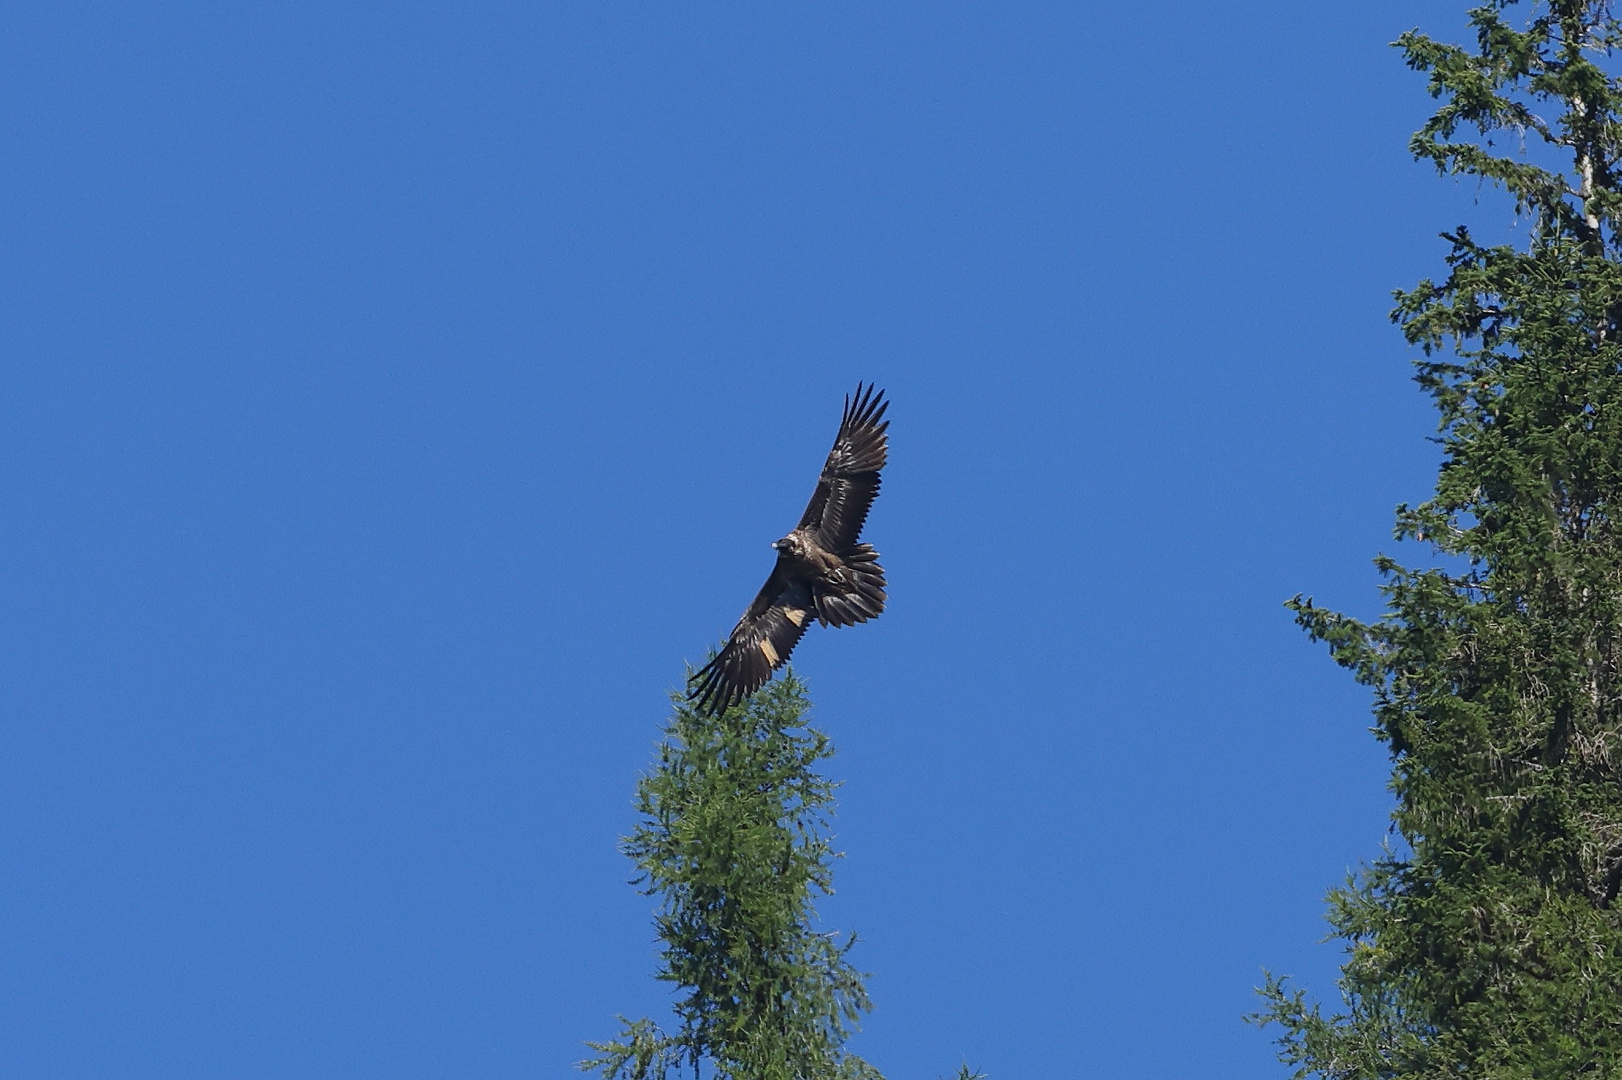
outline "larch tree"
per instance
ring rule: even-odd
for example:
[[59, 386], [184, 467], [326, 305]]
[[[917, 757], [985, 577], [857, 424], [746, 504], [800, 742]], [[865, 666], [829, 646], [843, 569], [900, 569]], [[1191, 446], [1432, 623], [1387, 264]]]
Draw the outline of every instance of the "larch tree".
[[617, 1040], [590, 1044], [597, 1055], [580, 1066], [603, 1074], [604, 1080], [666, 1080], [686, 1073], [723, 1080], [883, 1080], [877, 1070], [844, 1048], [855, 1024], [871, 1007], [862, 976], [846, 958], [856, 939], [817, 930], [813, 901], [832, 891], [832, 849], [828, 828], [836, 786], [816, 770], [833, 752], [827, 736], [807, 725], [809, 703], [803, 684], [790, 671], [716, 717], [678, 697], [655, 766], [638, 784], [636, 808], [641, 820], [623, 846], [640, 871], [639, 884], [660, 902], [655, 924], [663, 948], [659, 978], [676, 986], [679, 1029], [667, 1035], [650, 1018], [626, 1022]]
[[1415, 30], [1396, 42], [1410, 67], [1426, 74], [1438, 108], [1410, 145], [1443, 173], [1474, 176], [1507, 192], [1524, 230], [1520, 244], [1485, 244], [1463, 226], [1447, 234], [1446, 276], [1398, 293], [1393, 318], [1422, 353], [1417, 378], [1438, 406], [1444, 459], [1432, 499], [1397, 511], [1396, 536], [1430, 545], [1436, 565], [1416, 569], [1382, 557], [1386, 615], [1365, 623], [1299, 598], [1291, 603], [1302, 626], [1374, 693], [1375, 730], [1392, 754], [1395, 844], [1330, 896], [1329, 923], [1347, 950], [1338, 985], [1343, 1004], [1326, 1009], [1270, 976], [1260, 1020], [1281, 1025], [1280, 1057], [1300, 1078], [1622, 1077], [1622, 542], [1617, 521], [1622, 493], [1622, 216], [1622, 88], [1614, 74], [1622, 29], [1607, 2], [1490, 0], [1468, 12], [1475, 42], [1452, 46]]

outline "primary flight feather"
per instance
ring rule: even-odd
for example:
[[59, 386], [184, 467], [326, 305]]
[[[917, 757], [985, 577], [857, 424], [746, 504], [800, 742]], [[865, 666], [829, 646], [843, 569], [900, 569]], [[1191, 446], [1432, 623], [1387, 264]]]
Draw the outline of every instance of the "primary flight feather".
[[880, 471], [886, 462], [888, 421], [883, 418], [888, 405], [880, 390], [859, 383], [855, 395], [846, 399], [841, 425], [812, 497], [797, 528], [773, 544], [778, 559], [764, 586], [736, 625], [723, 648], [693, 676], [689, 696], [700, 708], [716, 714], [751, 695], [785, 662], [813, 617], [825, 625], [844, 626], [872, 619], [883, 611], [886, 599], [884, 574], [872, 545], [859, 542], [859, 535], [880, 485]]

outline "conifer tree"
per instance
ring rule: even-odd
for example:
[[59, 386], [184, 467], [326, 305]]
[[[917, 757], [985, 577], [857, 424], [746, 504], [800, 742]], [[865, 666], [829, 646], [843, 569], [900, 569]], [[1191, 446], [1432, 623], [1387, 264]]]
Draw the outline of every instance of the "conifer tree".
[[1398, 293], [1393, 317], [1423, 353], [1416, 376], [1439, 408], [1444, 460], [1432, 499], [1397, 512], [1396, 536], [1430, 544], [1440, 565], [1415, 569], [1381, 557], [1387, 612], [1369, 624], [1298, 599], [1291, 603], [1302, 626], [1374, 692], [1375, 731], [1392, 753], [1395, 845], [1330, 897], [1330, 925], [1347, 950], [1338, 985], [1343, 1004], [1329, 1012], [1271, 976], [1261, 1020], [1281, 1024], [1280, 1055], [1298, 1077], [1379, 1078], [1622, 1076], [1622, 540], [1617, 521], [1622, 493], [1622, 209], [1622, 89], [1613, 74], [1622, 27], [1601, 0], [1489, 0], [1469, 12], [1474, 45], [1448, 45], [1415, 30], [1396, 42], [1410, 67], [1427, 74], [1438, 108], [1410, 145], [1443, 173], [1475, 176], [1508, 192], [1523, 229], [1518, 245], [1483, 244], [1464, 226], [1448, 234], [1447, 275]]
[[857, 1020], [871, 1008], [862, 976], [846, 959], [855, 939], [817, 931], [813, 901], [832, 890], [832, 859], [828, 828], [835, 786], [815, 770], [833, 751], [827, 736], [807, 726], [808, 699], [803, 685], [789, 670], [742, 703], [713, 718], [678, 697], [654, 770], [638, 784], [636, 807], [641, 819], [624, 848], [640, 870], [639, 885], [661, 901], [655, 924], [663, 947], [660, 978], [677, 986], [679, 1030], [667, 1035], [650, 1019], [627, 1021], [618, 1040], [590, 1044], [597, 1056], [580, 1064], [610, 1080], [666, 1080], [687, 1070], [721, 1080], [883, 1080], [878, 1071], [843, 1047]]

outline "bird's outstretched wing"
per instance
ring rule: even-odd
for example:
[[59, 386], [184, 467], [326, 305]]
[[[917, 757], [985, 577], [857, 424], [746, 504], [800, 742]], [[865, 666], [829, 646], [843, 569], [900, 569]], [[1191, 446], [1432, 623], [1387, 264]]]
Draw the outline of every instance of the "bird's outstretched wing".
[[724, 647], [692, 678], [688, 697], [701, 709], [715, 715], [749, 696], [769, 679], [773, 671], [786, 661], [814, 615], [810, 591], [804, 582], [787, 581], [775, 570], [734, 629]]
[[859, 384], [854, 397], [847, 397], [839, 433], [798, 528], [814, 530], [818, 543], [828, 552], [843, 553], [856, 543], [880, 484], [879, 471], [887, 461], [887, 421], [882, 420], [888, 403], [874, 386]]

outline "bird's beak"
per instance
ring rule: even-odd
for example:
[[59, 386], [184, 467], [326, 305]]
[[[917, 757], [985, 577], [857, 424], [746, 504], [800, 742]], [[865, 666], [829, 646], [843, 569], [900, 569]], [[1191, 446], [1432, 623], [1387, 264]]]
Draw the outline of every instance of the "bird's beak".
[[770, 546], [775, 550], [779, 550], [781, 547], [781, 541], [773, 541]]

